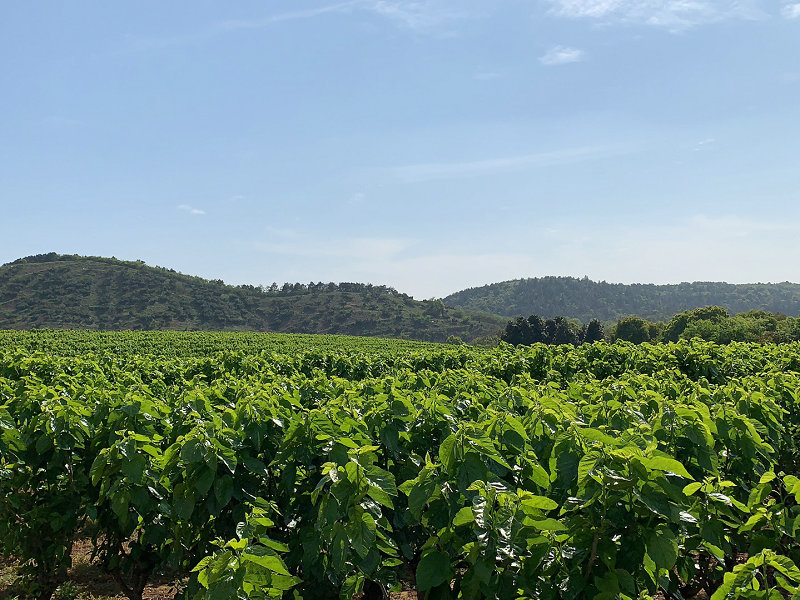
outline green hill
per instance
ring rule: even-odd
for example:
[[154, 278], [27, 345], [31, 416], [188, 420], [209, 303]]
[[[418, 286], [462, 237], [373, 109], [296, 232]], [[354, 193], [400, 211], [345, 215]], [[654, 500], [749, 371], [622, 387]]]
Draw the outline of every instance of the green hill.
[[654, 321], [666, 321], [679, 312], [709, 305], [722, 306], [733, 314], [751, 310], [761, 310], [795, 316], [800, 312], [800, 284], [786, 282], [770, 284], [730, 284], [718, 282], [699, 282], [668, 285], [644, 284], [615, 284], [568, 277], [543, 277], [508, 281], [460, 291], [444, 298], [445, 305], [493, 313], [510, 317], [537, 314], [547, 319], [561, 315], [587, 322], [594, 317], [602, 321], [614, 321], [624, 316], [635, 315]]
[[419, 301], [387, 287], [353, 283], [327, 284], [287, 284], [271, 291], [252, 286], [232, 286], [178, 273], [169, 269], [147, 266], [143, 262], [50, 253], [20, 259], [0, 267], [0, 329], [60, 328], [114, 330], [137, 329], [182, 330], [228, 330], [339, 334], [404, 338], [431, 341], [444, 341], [452, 335], [468, 340], [498, 333], [505, 323], [505, 318], [457, 308], [447, 308], [439, 301]]

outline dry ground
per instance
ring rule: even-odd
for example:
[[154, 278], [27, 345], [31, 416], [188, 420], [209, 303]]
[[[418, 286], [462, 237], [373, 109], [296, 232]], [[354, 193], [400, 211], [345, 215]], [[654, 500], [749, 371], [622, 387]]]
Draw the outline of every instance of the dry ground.
[[[54, 600], [127, 600], [114, 580], [100, 569], [98, 565], [91, 560], [91, 540], [85, 539], [75, 543], [72, 552], [73, 565], [69, 572], [70, 586], [54, 595]], [[17, 566], [15, 562], [0, 559], [0, 600], [24, 600], [22, 593], [14, 584], [17, 576]], [[144, 590], [144, 600], [173, 600], [180, 581], [160, 581], [150, 585]], [[391, 595], [391, 600], [416, 600], [416, 594], [411, 591]]]

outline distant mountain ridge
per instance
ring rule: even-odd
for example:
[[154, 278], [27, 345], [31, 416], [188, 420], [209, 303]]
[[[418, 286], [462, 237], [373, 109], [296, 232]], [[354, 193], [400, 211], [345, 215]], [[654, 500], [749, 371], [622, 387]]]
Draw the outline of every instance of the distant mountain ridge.
[[140, 261], [125, 261], [109, 258], [48, 253], [19, 259], [0, 267], [0, 329], [62, 328], [115, 330], [136, 329], [273, 331], [278, 332], [339, 334], [401, 338], [445, 342], [450, 335], [467, 341], [497, 334], [505, 324], [505, 318], [456, 308], [447, 308], [439, 301], [418, 301], [391, 288], [355, 283], [329, 284], [286, 284], [281, 288], [271, 287], [271, 291], [250, 285], [236, 286], [178, 273], [170, 269], [149, 266]]
[[666, 321], [679, 312], [705, 306], [716, 305], [726, 308], [732, 314], [754, 310], [762, 310], [796, 317], [800, 311], [800, 284], [786, 282], [782, 283], [730, 284], [719, 282], [702, 282], [671, 284], [617, 284], [570, 277], [542, 277], [507, 281], [463, 290], [442, 298], [446, 305], [493, 313], [509, 317], [537, 314], [546, 319], [561, 315], [587, 322], [593, 318], [603, 321], [615, 321], [625, 316], [634, 315], [654, 321]]

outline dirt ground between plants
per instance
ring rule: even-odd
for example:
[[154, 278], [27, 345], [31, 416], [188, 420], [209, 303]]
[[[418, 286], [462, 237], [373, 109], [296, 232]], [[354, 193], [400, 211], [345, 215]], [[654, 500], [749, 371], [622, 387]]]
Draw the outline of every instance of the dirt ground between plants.
[[[112, 577], [102, 571], [96, 562], [91, 560], [92, 543], [88, 538], [75, 543], [72, 550], [73, 567], [67, 573], [75, 594], [68, 594], [69, 600], [127, 600]], [[13, 561], [0, 559], [0, 600], [25, 599], [20, 590], [14, 585], [17, 574], [17, 564]], [[144, 600], [172, 600], [180, 587], [181, 581], [157, 581], [153, 584], [148, 585], [144, 592]], [[391, 595], [391, 600], [417, 600], [417, 595], [413, 592], [399, 592]], [[66, 599], [66, 594], [60, 597], [58, 592], [54, 596], [54, 600]]]

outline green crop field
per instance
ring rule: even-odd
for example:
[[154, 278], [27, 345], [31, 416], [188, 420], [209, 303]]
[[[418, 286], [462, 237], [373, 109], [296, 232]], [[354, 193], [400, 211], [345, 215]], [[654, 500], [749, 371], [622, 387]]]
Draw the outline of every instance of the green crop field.
[[403, 590], [427, 598], [562, 599], [711, 598], [800, 598], [800, 478], [800, 345], [714, 344], [699, 341], [637, 346], [625, 343], [483, 349], [375, 339], [257, 334], [33, 332], [0, 332], [0, 551], [15, 564], [16, 588], [31, 597], [48, 598], [69, 577], [72, 543], [90, 539], [96, 562], [130, 599], [140, 599], [153, 581], [175, 580], [180, 598], [383, 598]]

